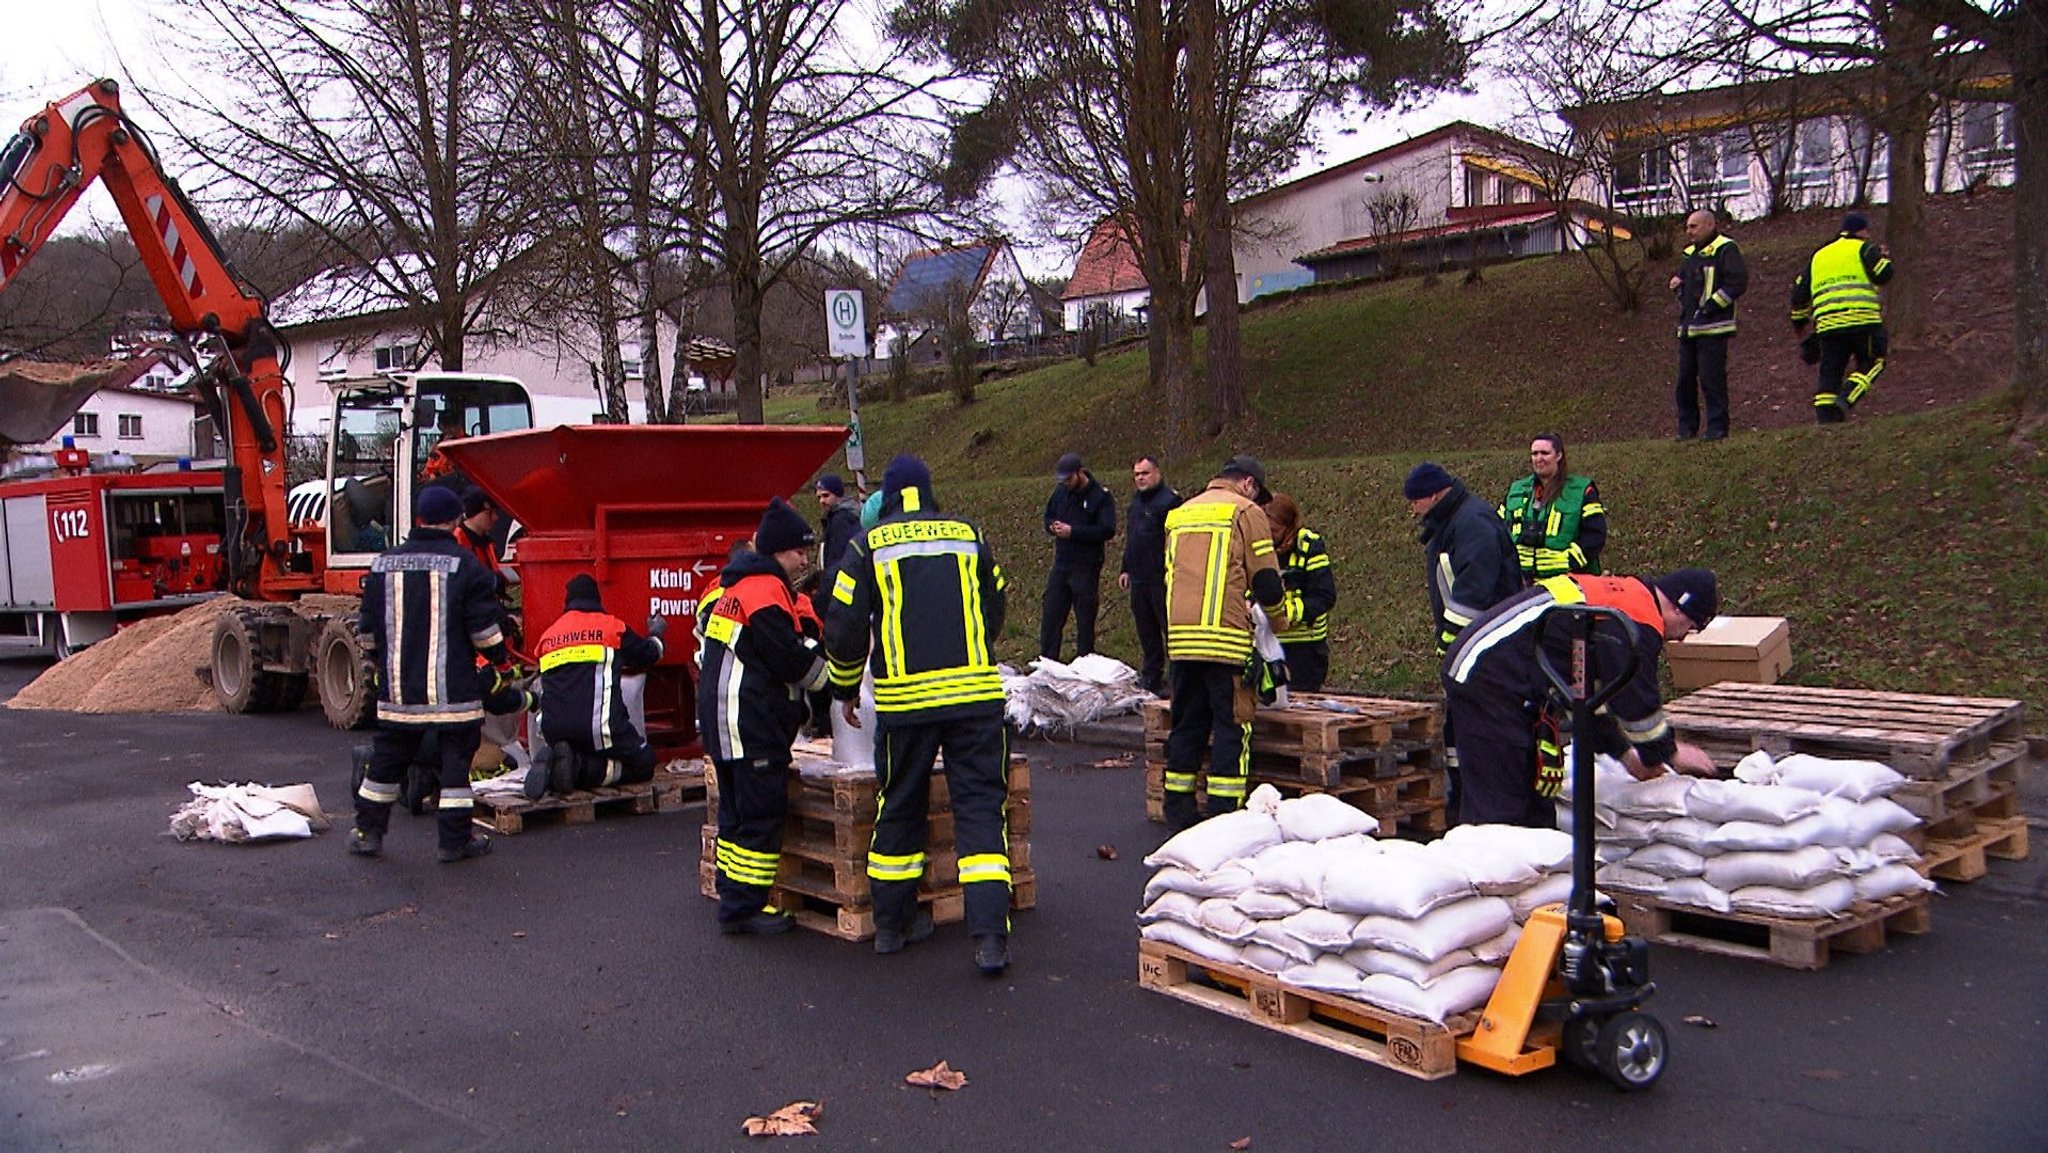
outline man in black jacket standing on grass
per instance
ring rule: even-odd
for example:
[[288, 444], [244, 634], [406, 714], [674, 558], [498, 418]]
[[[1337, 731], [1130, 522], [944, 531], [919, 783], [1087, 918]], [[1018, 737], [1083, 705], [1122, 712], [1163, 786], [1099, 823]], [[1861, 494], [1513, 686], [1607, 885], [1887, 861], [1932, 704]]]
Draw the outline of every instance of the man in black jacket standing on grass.
[[1117, 585], [1128, 592], [1142, 655], [1139, 684], [1148, 694], [1163, 695], [1165, 680], [1166, 589], [1165, 585], [1166, 515], [1181, 504], [1182, 497], [1164, 482], [1161, 466], [1156, 458], [1149, 455], [1139, 458], [1133, 465], [1134, 492], [1126, 516], [1126, 535]]
[[[1725, 438], [1730, 428], [1727, 371], [1728, 346], [1737, 329], [1736, 302], [1747, 287], [1747, 268], [1736, 242], [1719, 231], [1718, 216], [1710, 209], [1692, 211], [1684, 224], [1688, 243], [1680, 270], [1669, 282], [1678, 304], [1679, 369], [1676, 390], [1677, 439], [1713, 441]], [[1702, 427], [1701, 401], [1705, 409]]]
[[1047, 533], [1055, 538], [1055, 554], [1044, 597], [1040, 639], [1041, 656], [1061, 660], [1063, 630], [1070, 609], [1075, 621], [1076, 657], [1094, 652], [1100, 580], [1107, 542], [1114, 537], [1116, 512], [1112, 495], [1087, 470], [1080, 455], [1070, 452], [1060, 457], [1055, 470], [1059, 481], [1048, 500], [1043, 518]]

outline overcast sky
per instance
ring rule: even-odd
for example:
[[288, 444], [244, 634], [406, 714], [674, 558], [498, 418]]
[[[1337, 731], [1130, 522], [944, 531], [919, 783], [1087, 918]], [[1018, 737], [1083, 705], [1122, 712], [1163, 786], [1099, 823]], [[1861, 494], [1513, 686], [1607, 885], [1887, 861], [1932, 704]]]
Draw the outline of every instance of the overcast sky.
[[[147, 77], [164, 65], [151, 49], [152, 0], [0, 0], [0, 10], [5, 10], [9, 49], [0, 59], [0, 125], [10, 130], [45, 104], [102, 75]], [[1368, 153], [1460, 118], [1499, 127], [1504, 114], [1498, 102], [1483, 94], [1445, 94], [1413, 112], [1322, 125], [1321, 147], [1288, 175], [1290, 179]], [[1071, 265], [1072, 251], [1053, 247], [1019, 250], [1027, 271], [1034, 276], [1064, 276]], [[87, 204], [91, 219], [115, 219], [102, 193]]]

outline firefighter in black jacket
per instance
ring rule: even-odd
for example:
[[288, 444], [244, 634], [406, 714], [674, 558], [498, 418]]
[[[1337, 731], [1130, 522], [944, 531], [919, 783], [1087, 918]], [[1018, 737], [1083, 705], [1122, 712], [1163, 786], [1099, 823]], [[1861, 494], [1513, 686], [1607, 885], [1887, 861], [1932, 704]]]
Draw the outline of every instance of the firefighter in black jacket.
[[[351, 854], [378, 856], [407, 766], [430, 731], [439, 744], [438, 860], [449, 864], [488, 853], [490, 839], [471, 832], [474, 799], [469, 780], [470, 763], [480, 744], [485, 695], [499, 691], [509, 669], [492, 574], [453, 536], [462, 516], [461, 498], [444, 486], [430, 486], [420, 493], [415, 527], [406, 542], [376, 557], [363, 583], [359, 624], [379, 684], [378, 723], [371, 759], [356, 795], [356, 822], [347, 842]], [[490, 664], [480, 669], [479, 654]]]
[[721, 573], [722, 592], [707, 621], [697, 705], [700, 731], [718, 782], [716, 859], [719, 927], [726, 934], [770, 935], [788, 930], [792, 916], [767, 904], [778, 873], [787, 813], [791, 746], [808, 712], [805, 695], [827, 685], [828, 667], [818, 640], [816, 616], [804, 611], [793, 581], [808, 563], [818, 537], [795, 509], [778, 496], [771, 502], [754, 536], [755, 550], [736, 557]]
[[1120, 588], [1128, 591], [1142, 655], [1139, 684], [1146, 692], [1162, 696], [1165, 686], [1167, 613], [1166, 596], [1166, 515], [1182, 504], [1182, 497], [1165, 483], [1158, 459], [1149, 455], [1139, 458], [1133, 465], [1134, 491], [1127, 510], [1125, 538], [1118, 582]]
[[1044, 597], [1040, 636], [1041, 656], [1060, 660], [1062, 635], [1070, 609], [1075, 621], [1076, 657], [1094, 652], [1099, 602], [1100, 573], [1105, 559], [1105, 546], [1116, 534], [1116, 510], [1113, 496], [1087, 470], [1079, 454], [1066, 453], [1056, 463], [1057, 484], [1049, 497], [1044, 514], [1045, 531], [1055, 538], [1054, 557]]
[[558, 793], [651, 780], [657, 761], [646, 737], [633, 724], [622, 693], [625, 669], [645, 670], [659, 662], [665, 650], [666, 620], [657, 614], [648, 618], [648, 636], [643, 637], [603, 607], [599, 586], [589, 574], [577, 574], [565, 586], [565, 612], [544, 633], [536, 647], [542, 687], [533, 760], [526, 779], [525, 795], [536, 800], [550, 789]]
[[[1604, 707], [1589, 738], [1599, 752], [1618, 757], [1639, 780], [1663, 774], [1669, 767], [1692, 775], [1715, 776], [1713, 761], [1697, 748], [1677, 741], [1661, 709], [1657, 663], [1665, 641], [1679, 639], [1711, 620], [1718, 608], [1715, 576], [1705, 569], [1683, 569], [1659, 578], [1609, 577], [1575, 574], [1545, 579], [1487, 611], [1460, 635], [1441, 667], [1450, 731], [1454, 731], [1463, 787], [1452, 819], [1459, 824], [1497, 823], [1549, 828], [1556, 826], [1553, 803], [1566, 779], [1559, 720], [1563, 712], [1537, 659], [1536, 624], [1547, 609], [1559, 604], [1591, 604], [1619, 609], [1635, 622], [1638, 665], [1634, 676]], [[1624, 666], [1626, 642], [1619, 626], [1603, 618], [1596, 627], [1593, 663], [1610, 677]], [[1544, 642], [1555, 668], [1572, 669], [1567, 630], [1551, 629]]]
[[[1736, 330], [1736, 301], [1747, 288], [1747, 268], [1736, 242], [1718, 231], [1718, 218], [1712, 210], [1700, 209], [1689, 214], [1684, 228], [1689, 241], [1680, 270], [1669, 282], [1678, 304], [1679, 369], [1675, 395], [1678, 439], [1687, 441], [1697, 435], [1707, 441], [1723, 439], [1730, 429], [1727, 372], [1728, 345]], [[1701, 399], [1705, 401], [1705, 424], [1701, 425]]]
[[1413, 515], [1420, 521], [1427, 564], [1427, 578], [1438, 653], [1442, 655], [1474, 618], [1518, 590], [1521, 583], [1516, 553], [1506, 529], [1494, 509], [1471, 496], [1463, 483], [1434, 462], [1424, 462], [1412, 470], [1403, 487]]
[[[1841, 423], [1883, 372], [1889, 342], [1882, 321], [1879, 286], [1888, 283], [1895, 271], [1887, 249], [1868, 238], [1869, 221], [1861, 213], [1846, 215], [1837, 238], [1811, 256], [1807, 270], [1795, 279], [1791, 295], [1790, 319], [1795, 330], [1803, 333], [1810, 322], [1815, 330], [1802, 341], [1802, 360], [1820, 367], [1814, 403], [1818, 423]], [[1846, 372], [1852, 359], [1858, 362], [1857, 372]]]
[[1329, 658], [1329, 617], [1338, 596], [1331, 560], [1323, 537], [1302, 525], [1302, 514], [1297, 502], [1287, 494], [1275, 492], [1265, 509], [1285, 590], [1285, 625], [1275, 632], [1284, 652], [1290, 688], [1307, 692], [1320, 691], [1327, 678]]
[[879, 523], [855, 542], [834, 581], [825, 626], [832, 687], [850, 721], [865, 662], [872, 666], [877, 717], [876, 754], [880, 799], [867, 869], [873, 895], [876, 953], [891, 954], [932, 934], [932, 917], [918, 906], [916, 891], [926, 865], [928, 787], [935, 756], [943, 752], [968, 929], [975, 940], [975, 964], [988, 975], [1007, 969], [1011, 876], [1006, 831], [1008, 747], [1003, 718], [1004, 692], [991, 650], [1003, 627], [1006, 582], [978, 528], [938, 510], [927, 466], [915, 457], [898, 456], [884, 473], [885, 512]]

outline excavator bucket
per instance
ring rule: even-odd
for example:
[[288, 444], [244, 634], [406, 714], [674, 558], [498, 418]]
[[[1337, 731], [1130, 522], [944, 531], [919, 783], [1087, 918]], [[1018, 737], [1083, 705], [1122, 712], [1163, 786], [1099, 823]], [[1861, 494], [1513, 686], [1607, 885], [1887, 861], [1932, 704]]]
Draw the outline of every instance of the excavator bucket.
[[16, 360], [0, 364], [0, 446], [36, 444], [48, 440], [69, 422], [73, 415], [99, 388], [122, 375], [128, 366], [106, 361], [84, 364], [59, 364]]

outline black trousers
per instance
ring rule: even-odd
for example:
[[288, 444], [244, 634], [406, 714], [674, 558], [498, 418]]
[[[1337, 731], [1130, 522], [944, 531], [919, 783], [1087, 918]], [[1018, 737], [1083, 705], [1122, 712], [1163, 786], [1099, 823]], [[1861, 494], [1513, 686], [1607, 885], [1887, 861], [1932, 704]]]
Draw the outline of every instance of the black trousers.
[[1129, 589], [1130, 601], [1142, 656], [1139, 684], [1148, 691], [1157, 694], [1163, 691], [1166, 663], [1165, 637], [1166, 633], [1166, 590], [1163, 583], [1141, 583], [1133, 581]]
[[1447, 682], [1447, 734], [1453, 734], [1460, 780], [1451, 817], [1454, 824], [1494, 823], [1540, 828], [1555, 828], [1555, 804], [1535, 792], [1536, 706], [1517, 695], [1479, 684]]
[[1166, 746], [1164, 813], [1168, 826], [1177, 830], [1189, 827], [1198, 821], [1195, 792], [1196, 776], [1207, 759], [1207, 814], [1213, 816], [1243, 808], [1249, 766], [1252, 724], [1235, 720], [1235, 696], [1243, 675], [1243, 666], [1217, 662], [1178, 660], [1171, 664], [1172, 693], [1170, 707], [1171, 727]]
[[[1729, 409], [1726, 371], [1729, 336], [1682, 337], [1679, 342], [1679, 366], [1675, 397], [1679, 435], [1688, 437], [1702, 433], [1725, 437], [1729, 428]], [[1704, 398], [1705, 420], [1703, 429], [1701, 405]]]
[[1308, 692], [1320, 691], [1326, 682], [1329, 662], [1329, 647], [1327, 641], [1299, 643], [1283, 643], [1282, 647], [1288, 668], [1288, 685], [1290, 689]]
[[1044, 598], [1040, 637], [1041, 656], [1061, 659], [1061, 641], [1069, 610], [1075, 619], [1076, 657], [1094, 652], [1099, 604], [1100, 566], [1086, 568], [1055, 563], [1049, 575]]
[[916, 914], [918, 886], [926, 868], [930, 780], [934, 761], [943, 752], [969, 934], [1008, 934], [1011, 881], [1007, 841], [1007, 731], [998, 713], [986, 716], [918, 723], [880, 718], [876, 736], [876, 761], [880, 796], [868, 867], [876, 927], [904, 931]]
[[[644, 782], [652, 778], [658, 760], [648, 741], [629, 721], [614, 727], [615, 745], [605, 749], [591, 749], [586, 726], [575, 728], [573, 736], [549, 743], [567, 744], [578, 755], [574, 776], [574, 788], [585, 789]], [[544, 711], [538, 727], [543, 739], [548, 739]]]
[[470, 840], [474, 800], [469, 777], [471, 761], [481, 742], [481, 721], [463, 724], [432, 726], [381, 725], [373, 736], [370, 762], [355, 799], [357, 829], [380, 835], [388, 831], [391, 806], [398, 800], [405, 774], [417, 755], [422, 741], [431, 733], [436, 734], [439, 750], [437, 833], [439, 848], [459, 849]]
[[719, 898], [718, 921], [723, 923], [743, 920], [765, 909], [779, 869], [781, 852], [787, 821], [789, 780], [787, 759], [714, 760], [718, 792], [715, 888]]
[[[1887, 335], [1881, 325], [1865, 325], [1818, 334], [1819, 364], [1815, 398], [1816, 418], [1819, 423], [1837, 423], [1846, 419], [1848, 410], [1861, 400], [1883, 371], [1888, 345]], [[1857, 364], [1857, 372], [1848, 372], [1852, 360]]]

